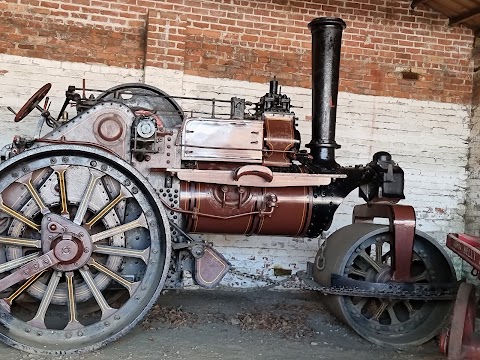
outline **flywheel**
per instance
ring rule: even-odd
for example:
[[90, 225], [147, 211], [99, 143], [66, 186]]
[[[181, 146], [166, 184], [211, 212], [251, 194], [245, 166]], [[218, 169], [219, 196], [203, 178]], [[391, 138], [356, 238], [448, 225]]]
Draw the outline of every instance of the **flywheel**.
[[[452, 306], [451, 302], [432, 299], [431, 301], [385, 299], [347, 296], [324, 296], [323, 301], [326, 307], [336, 316], [354, 329], [359, 335], [378, 345], [400, 347], [418, 345], [428, 341], [440, 332], [446, 321]], [[334, 274], [360, 281], [383, 283], [390, 280], [393, 251], [390, 247], [391, 237], [388, 226], [383, 225], [359, 223], [343, 227], [332, 234], [327, 240], [325, 248], [320, 250], [315, 263], [313, 274], [315, 281], [324, 286], [331, 286], [331, 275]], [[456, 275], [449, 257], [439, 244], [421, 232], [417, 232], [415, 236], [412, 260], [410, 266], [412, 281], [416, 283], [450, 283], [456, 281]]]
[[166, 215], [152, 188], [142, 175], [124, 161], [101, 150], [80, 146], [54, 145], [30, 149], [0, 165], [0, 212], [2, 216], [0, 239], [0, 340], [11, 346], [34, 353], [55, 354], [77, 353], [94, 350], [120, 337], [130, 330], [140, 321], [155, 302], [164, 284], [170, 257], [170, 232]]

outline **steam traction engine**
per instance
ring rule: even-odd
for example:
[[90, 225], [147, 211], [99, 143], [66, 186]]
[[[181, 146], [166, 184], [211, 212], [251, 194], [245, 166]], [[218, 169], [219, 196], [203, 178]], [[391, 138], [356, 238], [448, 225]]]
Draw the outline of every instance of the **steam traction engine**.
[[[378, 344], [400, 346], [422, 343], [433, 337], [441, 328], [455, 293], [453, 267], [441, 247], [426, 235], [415, 231], [415, 216], [412, 207], [395, 205], [403, 197], [403, 172], [387, 152], [378, 152], [366, 166], [342, 167], [335, 162], [335, 122], [338, 87], [341, 38], [345, 23], [337, 18], [317, 18], [309, 24], [312, 34], [313, 98], [312, 138], [306, 151], [300, 149], [300, 139], [288, 96], [279, 93], [277, 80], [271, 82], [269, 92], [256, 104], [253, 113], [245, 110], [250, 104], [239, 98], [231, 99], [231, 116], [223, 118], [212, 116], [188, 117], [173, 98], [158, 89], [142, 84], [121, 85], [90, 97], [76, 93], [77, 88], [69, 87], [59, 118], [54, 118], [40, 103], [50, 88], [50, 84], [43, 86], [14, 117], [18, 122], [36, 108], [43, 113], [40, 122], [54, 128], [48, 134], [31, 139], [18, 137], [2, 150], [0, 170], [0, 339], [7, 344], [26, 351], [56, 354], [92, 350], [113, 341], [135, 326], [155, 302], [162, 289], [180, 286], [184, 269], [192, 271], [196, 283], [205, 287], [216, 286], [231, 266], [211, 245], [194, 239], [188, 233], [256, 234], [317, 237], [330, 226], [335, 211], [346, 195], [356, 188], [367, 203], [354, 209], [354, 223], [335, 232], [321, 247], [313, 264], [302, 278], [306, 287], [322, 292], [327, 307], [365, 338]], [[70, 120], [61, 117], [68, 104], [75, 104], [78, 114]], [[390, 220], [390, 226], [373, 224], [371, 219], [384, 216]]]

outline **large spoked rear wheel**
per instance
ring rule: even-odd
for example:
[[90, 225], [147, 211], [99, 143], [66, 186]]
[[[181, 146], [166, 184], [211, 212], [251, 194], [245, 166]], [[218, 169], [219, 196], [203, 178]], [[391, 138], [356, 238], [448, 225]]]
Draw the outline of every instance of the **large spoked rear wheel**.
[[[378, 345], [400, 347], [410, 346], [422, 344], [437, 335], [444, 325], [453, 304], [449, 301], [428, 301], [396, 300], [342, 296], [325, 296], [323, 300], [327, 308], [364, 338]], [[332, 273], [367, 282], [384, 282], [390, 280], [392, 255], [390, 245], [391, 236], [387, 226], [373, 224], [353, 224], [338, 230], [329, 237], [324, 251], [325, 265], [323, 269], [314, 268], [314, 280], [320, 284], [330, 286]], [[420, 283], [447, 283], [456, 281], [455, 272], [448, 256], [438, 243], [424, 234], [418, 232], [415, 236], [411, 272], [413, 281]]]
[[[0, 165], [0, 211], [2, 218], [0, 225], [0, 291], [0, 339], [8, 345], [34, 353], [60, 354], [90, 351], [105, 345], [123, 335], [137, 324], [155, 302], [164, 284], [170, 257], [170, 233], [164, 210], [158, 202], [153, 189], [137, 171], [122, 160], [103, 151], [81, 146], [54, 145], [31, 149]], [[16, 280], [7, 288], [5, 279], [11, 279], [13, 274]], [[45, 265], [49, 268], [37, 273], [38, 269]]]

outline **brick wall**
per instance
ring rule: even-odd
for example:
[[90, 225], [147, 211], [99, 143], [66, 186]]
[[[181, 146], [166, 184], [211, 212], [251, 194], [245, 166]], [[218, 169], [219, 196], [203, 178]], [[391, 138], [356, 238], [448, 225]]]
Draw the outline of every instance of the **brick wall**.
[[[7, 35], [0, 39], [0, 51], [7, 54], [67, 61], [98, 63], [121, 67], [140, 68], [151, 66], [183, 71], [187, 74], [205, 77], [218, 77], [255, 82], [264, 82], [275, 75], [288, 86], [310, 87], [310, 36], [306, 24], [316, 16], [341, 16], [348, 24], [344, 37], [341, 90], [348, 92], [458, 103], [469, 103], [471, 98], [472, 70], [470, 55], [473, 38], [471, 31], [460, 27], [447, 28], [445, 18], [433, 11], [422, 8], [413, 11], [409, 7], [410, 1], [367, 0], [363, 1], [326, 0], [320, 4], [316, 1], [269, 0], [265, 1], [136, 0], [105, 1], [101, 0], [4, 0], [0, 5], [0, 32]], [[404, 80], [401, 72], [418, 73], [419, 81]]]
[[[342, 16], [349, 25], [344, 34], [337, 130], [337, 141], [343, 146], [337, 153], [341, 165], [365, 164], [376, 151], [389, 150], [405, 171], [407, 203], [415, 205], [419, 228], [443, 242], [448, 231], [463, 231], [466, 201], [468, 140], [470, 133], [470, 108], [473, 79], [473, 63], [471, 57], [472, 34], [469, 29], [445, 27], [446, 19], [428, 9], [408, 10], [409, 1], [366, 0], [362, 2], [327, 0], [319, 4], [313, 1], [215, 1], [179, 0], [150, 1], [134, 0], [103, 1], [99, 0], [50, 1], [7, 0], [0, 3], [0, 31], [7, 35], [0, 40], [0, 146], [8, 142], [14, 133], [32, 134], [36, 118], [30, 117], [15, 125], [6, 105], [18, 109], [29, 96], [45, 82], [53, 82], [53, 87], [49, 95], [54, 102], [51, 109], [54, 114], [59, 110], [67, 85], [79, 85], [84, 77], [89, 87], [106, 88], [120, 83], [142, 81], [160, 88], [173, 95], [197, 96], [227, 99], [235, 95], [254, 102], [268, 90], [266, 82], [275, 74], [281, 80], [283, 92], [290, 95], [299, 117], [299, 127], [304, 144], [310, 140], [310, 122], [306, 120], [311, 110], [310, 71], [310, 36], [305, 24], [316, 16]], [[318, 248], [318, 239], [293, 239], [281, 237], [253, 237], [209, 235], [208, 239], [215, 242], [220, 250], [237, 267], [270, 274], [274, 266], [302, 269]], [[331, 231], [350, 222], [352, 206], [359, 201], [355, 193], [350, 195], [337, 211]], [[403, 80], [402, 72], [418, 73], [419, 80]], [[183, 101], [181, 105], [186, 109], [203, 110], [191, 102]], [[239, 284], [238, 279], [228, 278], [231, 284]]]

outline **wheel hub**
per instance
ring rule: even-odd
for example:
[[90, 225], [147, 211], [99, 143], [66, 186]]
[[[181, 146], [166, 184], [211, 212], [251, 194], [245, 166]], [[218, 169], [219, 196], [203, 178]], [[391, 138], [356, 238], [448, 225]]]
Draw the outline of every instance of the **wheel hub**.
[[391, 267], [389, 266], [384, 266], [375, 276], [375, 282], [380, 283], [385, 283], [391, 280], [392, 276], [391, 271]]
[[85, 265], [89, 260], [92, 254], [93, 248], [93, 242], [89, 234], [83, 227], [76, 224], [72, 221], [62, 216], [55, 214], [49, 214], [42, 219], [42, 245], [44, 253], [54, 249], [54, 254], [61, 262], [53, 267], [55, 270], [65, 272], [79, 269]]

